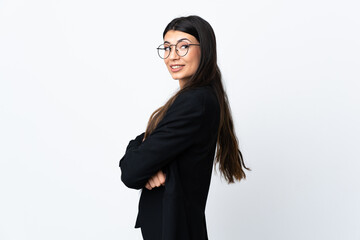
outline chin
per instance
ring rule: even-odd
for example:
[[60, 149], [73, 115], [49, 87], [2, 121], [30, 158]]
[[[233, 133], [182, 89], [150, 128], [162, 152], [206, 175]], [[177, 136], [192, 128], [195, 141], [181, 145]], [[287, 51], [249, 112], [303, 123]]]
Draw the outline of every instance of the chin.
[[182, 78], [180, 77], [179, 76], [174, 74], [173, 76], [172, 74], [172, 78], [175, 80], [178, 80]]

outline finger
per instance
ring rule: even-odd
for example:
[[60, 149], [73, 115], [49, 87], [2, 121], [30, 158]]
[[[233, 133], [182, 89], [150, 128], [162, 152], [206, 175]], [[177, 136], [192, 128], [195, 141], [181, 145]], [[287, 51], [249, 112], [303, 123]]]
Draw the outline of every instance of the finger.
[[156, 185], [153, 179], [154, 178], [150, 178], [148, 182], [149, 182], [149, 183], [152, 188], [156, 187]]
[[165, 177], [164, 173], [160, 170], [157, 174], [158, 179], [161, 185], [163, 185], [165, 182]]
[[157, 174], [153, 176], [152, 179], [154, 182], [156, 187], [158, 187], [162, 184], [161, 183], [157, 175]]
[[149, 190], [153, 189], [152, 188], [149, 183], [150, 182], [146, 183], [145, 187]]

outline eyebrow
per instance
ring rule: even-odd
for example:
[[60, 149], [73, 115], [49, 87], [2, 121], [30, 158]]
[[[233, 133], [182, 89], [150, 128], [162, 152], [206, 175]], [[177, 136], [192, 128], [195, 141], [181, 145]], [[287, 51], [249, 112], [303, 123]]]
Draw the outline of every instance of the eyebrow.
[[[187, 38], [182, 38], [178, 40], [177, 43], [184, 40], [187, 40], [191, 42], [192, 41]], [[170, 45], [170, 42], [168, 41], [164, 41], [164, 45], [165, 43], [169, 43]]]

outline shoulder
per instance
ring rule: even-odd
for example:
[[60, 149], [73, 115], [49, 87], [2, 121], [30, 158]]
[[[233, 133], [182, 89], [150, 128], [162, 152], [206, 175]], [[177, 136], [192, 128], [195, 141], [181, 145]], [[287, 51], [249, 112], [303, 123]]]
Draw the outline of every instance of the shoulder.
[[[169, 128], [182, 129], [186, 129], [203, 128], [203, 125], [209, 124], [219, 118], [220, 109], [217, 98], [214, 92], [210, 86], [203, 87], [199, 87], [187, 90], [180, 93], [165, 113], [164, 117], [157, 126], [159, 129], [163, 127]], [[212, 119], [212, 122], [207, 120]]]
[[164, 118], [164, 122], [171, 121], [175, 119], [179, 121], [185, 120], [202, 123], [207, 119], [215, 119], [219, 117], [220, 111], [220, 107], [215, 93], [211, 86], [203, 86], [202, 87], [198, 87], [181, 92], [176, 98], [173, 103], [169, 108], [166, 113]]
[[211, 106], [213, 107], [217, 105], [218, 105], [218, 103], [216, 95], [214, 91], [211, 86], [200, 86], [202, 87], [198, 87], [187, 90], [179, 94], [175, 100], [173, 104], [175, 106], [180, 104], [191, 105], [192, 108], [206, 108]]

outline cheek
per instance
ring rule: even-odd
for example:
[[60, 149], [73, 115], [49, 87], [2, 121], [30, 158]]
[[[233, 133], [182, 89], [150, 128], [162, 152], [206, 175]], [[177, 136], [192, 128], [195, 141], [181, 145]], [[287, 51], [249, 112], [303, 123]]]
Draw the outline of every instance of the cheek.
[[201, 54], [200, 56], [200, 51], [196, 51], [193, 56], [193, 67], [195, 70], [196, 71], [199, 66], [200, 62], [200, 58]]
[[198, 53], [190, 55], [189, 54], [188, 63], [191, 64], [191, 71], [195, 73], [195, 72], [198, 68], [200, 63], [200, 57]]
[[194, 74], [198, 68], [200, 63], [200, 59], [198, 58], [194, 58], [192, 64], [192, 68]]
[[167, 69], [171, 69], [170, 68], [168, 65], [168, 60], [166, 59], [164, 59], [164, 64], [165, 64]]
[[200, 63], [200, 58], [198, 58], [196, 64], [196, 69], [199, 67]]

